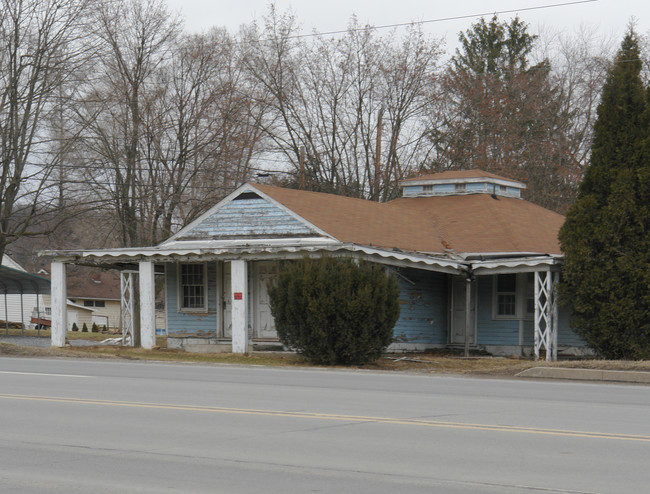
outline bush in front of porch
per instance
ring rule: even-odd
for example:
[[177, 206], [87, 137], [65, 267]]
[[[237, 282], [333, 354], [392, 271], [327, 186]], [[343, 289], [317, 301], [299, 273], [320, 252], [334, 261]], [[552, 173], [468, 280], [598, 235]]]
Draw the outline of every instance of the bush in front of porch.
[[360, 365], [376, 360], [392, 341], [394, 326], [399, 316], [399, 289], [396, 280], [381, 266], [349, 259], [323, 257], [316, 259], [305, 259], [285, 263], [280, 271], [276, 285], [269, 289], [271, 308], [280, 341], [315, 364], [334, 365]]

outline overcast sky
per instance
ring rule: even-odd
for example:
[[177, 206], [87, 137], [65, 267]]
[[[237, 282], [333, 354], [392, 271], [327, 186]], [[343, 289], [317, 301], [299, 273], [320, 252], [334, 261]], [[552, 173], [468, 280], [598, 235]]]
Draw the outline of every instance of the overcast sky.
[[[482, 14], [510, 11], [499, 15], [501, 19], [508, 19], [517, 14], [530, 25], [530, 31], [538, 32], [541, 27], [572, 32], [582, 25], [605, 35], [611, 35], [620, 40], [630, 19], [634, 17], [637, 22], [637, 32], [647, 35], [650, 30], [650, 0], [600, 0], [585, 2], [573, 2], [569, 0], [329, 0], [274, 0], [277, 9], [282, 12], [291, 9], [302, 26], [303, 32], [308, 33], [315, 29], [321, 32], [344, 30], [352, 14], [356, 14], [362, 24], [378, 26], [416, 21], [427, 21], [464, 16], [470, 17], [454, 20], [441, 20], [424, 24], [425, 31], [437, 37], [445, 38], [450, 48], [456, 44], [458, 32], [466, 30]], [[207, 29], [213, 26], [224, 26], [233, 32], [242, 24], [261, 19], [268, 10], [269, 0], [167, 0], [169, 7], [182, 12], [186, 22], [186, 30], [193, 32]]]

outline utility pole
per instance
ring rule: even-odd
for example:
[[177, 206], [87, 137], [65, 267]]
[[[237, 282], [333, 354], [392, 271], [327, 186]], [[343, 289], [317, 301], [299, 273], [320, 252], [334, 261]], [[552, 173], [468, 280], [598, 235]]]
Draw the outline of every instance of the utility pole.
[[380, 180], [381, 172], [381, 144], [382, 134], [383, 114], [384, 110], [383, 105], [379, 111], [378, 115], [377, 126], [376, 144], [375, 163], [375, 167], [374, 188], [373, 194], [378, 202], [379, 201], [380, 193], [380, 188], [381, 184]]
[[305, 171], [304, 167], [305, 157], [305, 147], [301, 145], [299, 152], [299, 186], [300, 190], [305, 190]]

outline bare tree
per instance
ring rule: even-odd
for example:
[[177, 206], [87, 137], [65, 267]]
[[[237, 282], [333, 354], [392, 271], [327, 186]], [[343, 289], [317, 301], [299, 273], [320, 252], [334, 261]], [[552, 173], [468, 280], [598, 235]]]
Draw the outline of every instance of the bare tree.
[[142, 145], [143, 161], [137, 175], [139, 189], [139, 222], [149, 234], [148, 241], [156, 243], [167, 237], [179, 226], [185, 225], [250, 177], [251, 161], [256, 155], [261, 132], [258, 124], [262, 112], [254, 100], [243, 91], [235, 50], [231, 37], [225, 31], [216, 29], [206, 34], [183, 37], [175, 44], [169, 62], [157, 71], [156, 89], [144, 95]]
[[95, 37], [100, 42], [96, 59], [98, 73], [80, 109], [79, 120], [87, 130], [85, 142], [88, 161], [88, 172], [85, 177], [98, 193], [110, 199], [110, 204], [117, 216], [123, 246], [141, 246], [149, 240], [140, 227], [138, 215], [141, 197], [138, 183], [147, 167], [143, 162], [142, 136], [143, 130], [143, 102], [147, 92], [156, 91], [154, 76], [169, 55], [171, 46], [179, 32], [180, 22], [168, 12], [162, 0], [103, 0], [95, 4], [93, 24]]
[[309, 189], [383, 200], [393, 195], [398, 180], [426, 155], [423, 144], [429, 145], [423, 124], [427, 88], [431, 80], [439, 54], [438, 43], [427, 39], [417, 29], [412, 29], [399, 41], [394, 32], [382, 38], [370, 27], [360, 27], [353, 17], [347, 34], [339, 39], [318, 36], [310, 41], [297, 38], [297, 25], [290, 15], [280, 15], [272, 8], [263, 30], [254, 24], [247, 29], [243, 40], [248, 48], [245, 62], [252, 79], [265, 91], [272, 110], [264, 123], [264, 131], [275, 144], [276, 152], [284, 156], [290, 163], [292, 177], [289, 184], [295, 186], [303, 182]]
[[37, 234], [50, 227], [41, 222], [42, 214], [46, 210], [49, 220], [56, 196], [52, 194], [52, 173], [61, 157], [62, 142], [56, 142], [57, 136], [48, 131], [45, 124], [56, 106], [56, 100], [60, 89], [74, 72], [76, 60], [81, 50], [79, 40], [82, 35], [86, 0], [33, 0], [29, 2], [14, 0], [1, 0], [0, 5], [0, 157], [2, 169], [0, 179], [0, 261], [8, 244], [23, 236]]

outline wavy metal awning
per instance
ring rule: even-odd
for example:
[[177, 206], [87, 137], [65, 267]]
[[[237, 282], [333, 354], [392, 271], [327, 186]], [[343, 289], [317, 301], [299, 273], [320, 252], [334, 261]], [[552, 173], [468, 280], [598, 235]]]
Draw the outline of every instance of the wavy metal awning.
[[192, 262], [211, 260], [229, 260], [240, 259], [253, 260], [298, 258], [306, 255], [328, 253], [335, 255], [352, 255], [388, 265], [411, 267], [460, 275], [468, 269], [466, 263], [447, 256], [408, 252], [397, 249], [390, 250], [347, 243], [329, 242], [316, 244], [312, 242], [288, 244], [258, 243], [230, 243], [221, 241], [189, 243], [172, 247], [162, 246], [156, 247], [69, 251], [46, 251], [39, 254], [64, 262], [111, 267], [147, 260], [156, 263], [187, 261]]

